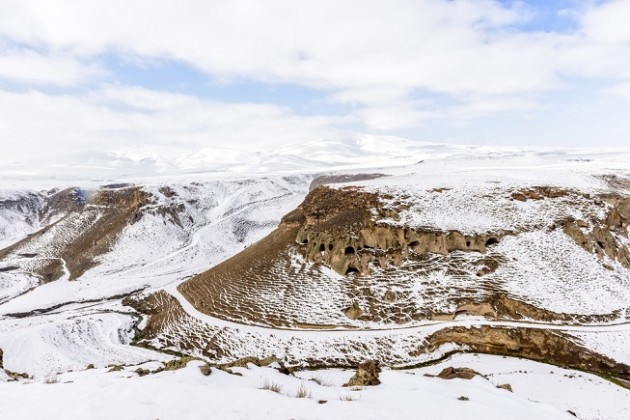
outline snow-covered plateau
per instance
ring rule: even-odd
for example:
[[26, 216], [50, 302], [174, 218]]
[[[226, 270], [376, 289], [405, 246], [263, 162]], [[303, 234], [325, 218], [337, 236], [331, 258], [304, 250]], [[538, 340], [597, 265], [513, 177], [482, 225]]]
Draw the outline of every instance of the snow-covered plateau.
[[[0, 419], [70, 419], [333, 418], [548, 419], [630, 419], [630, 152], [498, 149], [398, 143], [383, 157], [368, 144], [343, 144], [339, 151], [325, 143], [310, 144], [313, 154], [300, 149], [262, 158], [257, 169], [239, 167], [229, 172], [202, 172], [139, 179], [78, 180], [10, 179], [0, 186]], [[344, 387], [361, 361], [379, 360], [381, 385]], [[475, 370], [473, 379], [437, 377], [447, 367]], [[241, 358], [275, 359], [265, 366], [244, 362], [235, 367], [225, 367]]]

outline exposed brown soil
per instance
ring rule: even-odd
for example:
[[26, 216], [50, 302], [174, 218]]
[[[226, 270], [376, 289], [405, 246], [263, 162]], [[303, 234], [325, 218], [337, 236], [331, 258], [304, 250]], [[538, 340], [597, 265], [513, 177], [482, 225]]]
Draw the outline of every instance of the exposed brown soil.
[[142, 314], [149, 315], [145, 328], [139, 331], [134, 341], [136, 345], [152, 347], [156, 342], [160, 349], [194, 353], [201, 352], [204, 356], [215, 360], [224, 356], [226, 352], [215, 342], [217, 331], [201, 321], [189, 316], [174, 297], [162, 290], [147, 296], [141, 295], [130, 296], [122, 301], [124, 305], [130, 306]]
[[608, 257], [612, 260], [617, 260], [623, 267], [630, 268], [630, 250], [625, 246], [619, 243], [617, 236], [619, 235], [627, 237], [630, 224], [630, 198], [609, 195], [602, 198], [609, 203], [610, 208], [604, 221], [592, 221], [590, 224], [580, 220], [566, 220], [560, 222], [565, 233], [569, 236], [580, 246], [584, 249], [600, 258]]
[[577, 192], [556, 187], [546, 186], [535, 186], [537, 187], [526, 188], [512, 193], [512, 198], [519, 201], [536, 200], [541, 200], [547, 198], [556, 198], [565, 197], [571, 194], [575, 194]]
[[[297, 228], [284, 226], [277, 229], [264, 239], [252, 245], [234, 257], [229, 259], [210, 270], [187, 281], [179, 286], [179, 290], [199, 311], [222, 318], [228, 315], [230, 319], [239, 319], [246, 322], [258, 322], [263, 321], [272, 325], [287, 325], [282, 313], [282, 308], [272, 308], [269, 312], [268, 303], [260, 297], [266, 293], [278, 293], [280, 284], [275, 281], [284, 269], [290, 272], [290, 260], [286, 258], [290, 250], [294, 246], [294, 239], [297, 232]], [[265, 313], [265, 319], [260, 318]], [[277, 269], [280, 261], [281, 268]]]
[[[501, 292], [495, 272], [505, 261], [503, 256], [493, 252], [494, 246], [502, 241], [506, 235], [516, 235], [522, 232], [491, 232], [483, 234], [465, 235], [457, 231], [438, 231], [380, 224], [373, 221], [383, 218], [397, 218], [398, 206], [382, 203], [388, 198], [353, 187], [334, 189], [323, 186], [312, 190], [301, 205], [283, 218], [279, 228], [267, 237], [220, 265], [182, 284], [179, 291], [200, 311], [216, 317], [247, 323], [251, 322], [274, 326], [320, 328], [328, 322], [314, 322], [307, 316], [296, 316], [300, 304], [304, 304], [304, 313], [308, 315], [309, 294], [313, 287], [336, 288], [334, 298], [345, 301], [334, 308], [337, 313], [343, 313], [348, 321], [377, 322], [403, 324], [424, 319], [450, 319], [458, 313], [481, 315], [491, 319], [529, 319], [541, 321], [602, 322], [616, 318], [620, 313], [592, 316], [553, 313], [519, 301]], [[573, 225], [582, 234], [586, 227], [605, 223], [606, 241], [595, 235], [589, 243], [596, 243], [591, 249], [604, 247], [601, 253], [626, 264], [627, 250], [613, 235], [627, 234], [630, 205], [623, 197], [611, 195], [587, 199], [599, 200], [601, 207], [611, 206], [606, 221], [551, 221], [552, 229], [562, 225], [570, 237], [578, 237], [570, 230]], [[535, 187], [514, 192], [532, 200], [552, 200], [581, 195], [577, 192], [553, 187]], [[427, 305], [418, 306], [407, 289], [411, 277], [421, 287], [424, 303], [435, 302], [440, 298], [457, 308], [454, 313], [436, 312]], [[309, 262], [328, 267], [347, 278], [333, 283], [322, 281], [320, 272], [307, 264], [300, 267], [291, 264], [290, 255], [297, 251]], [[462, 279], [462, 284], [452, 284], [449, 291], [427, 279], [434, 273], [444, 271], [452, 279]], [[272, 308], [264, 296], [274, 296]]]
[[524, 319], [545, 322], [569, 322], [582, 324], [591, 323], [602, 323], [616, 319], [620, 316], [618, 312], [600, 315], [580, 315], [559, 313], [543, 309], [535, 306], [512, 298], [504, 294], [495, 294], [482, 301], [469, 301], [463, 300], [456, 309], [454, 316], [465, 314], [479, 316], [494, 320], [520, 320]]
[[614, 190], [626, 190], [630, 191], [630, 178], [616, 175], [604, 175], [600, 177]]
[[98, 205], [105, 206], [107, 210], [90, 229], [84, 232], [62, 252], [62, 256], [67, 262], [71, 280], [79, 277], [96, 265], [95, 258], [111, 250], [118, 236], [127, 225], [135, 223], [141, 216], [140, 208], [149, 202], [150, 195], [142, 190], [132, 189], [109, 191], [105, 190], [97, 192], [92, 201]]
[[375, 179], [388, 176], [387, 175], [378, 173], [373, 173], [369, 174], [358, 174], [336, 175], [323, 175], [316, 178], [312, 181], [309, 187], [309, 191], [312, 191], [318, 187], [325, 185], [344, 183], [356, 181], [361, 181]]
[[148, 296], [140, 298], [133, 296], [123, 299], [122, 303], [133, 308], [143, 314], [149, 315], [147, 324], [143, 330], [143, 338], [149, 340], [156, 338], [168, 328], [173, 325], [177, 325], [183, 318], [187, 316], [184, 310], [174, 297], [163, 291], [159, 291]]
[[[261, 324], [275, 326], [319, 329], [334, 326], [347, 326], [341, 317], [333, 325], [329, 322], [313, 322], [307, 310], [336, 310], [350, 320], [381, 322], [400, 324], [426, 319], [452, 318], [453, 314], [439, 314], [424, 306], [414, 305], [412, 296], [407, 293], [389, 291], [377, 292], [369, 286], [389, 281], [392, 287], [396, 287], [396, 280], [387, 272], [378, 273], [377, 277], [366, 283], [360, 275], [342, 281], [324, 277], [317, 267], [306, 265], [299, 267], [293, 265], [290, 256], [301, 250], [295, 241], [299, 227], [285, 222], [278, 229], [262, 240], [210, 270], [191, 279], [179, 286], [179, 291], [200, 311], [209, 315], [238, 322]], [[406, 258], [409, 269], [421, 273], [452, 266], [455, 270], [459, 262], [448, 254], [435, 261], [429, 260], [422, 255], [411, 252]], [[479, 276], [492, 272], [496, 265], [494, 256], [483, 256], [471, 270]], [[338, 290], [329, 303], [328, 308], [314, 307], [317, 303], [313, 298], [313, 290]], [[405, 282], [404, 271], [394, 268], [389, 268], [404, 276], [400, 281]], [[357, 305], [357, 301], [365, 302], [362, 308]], [[432, 293], [433, 286], [429, 286], [426, 293]], [[273, 300], [268, 300], [265, 296], [273, 296]]]
[[266, 367], [276, 362], [280, 367], [277, 369], [282, 373], [288, 374], [292, 371], [284, 366], [281, 360], [274, 356], [270, 356], [263, 358], [249, 356], [226, 363], [207, 363], [199, 368], [204, 376], [209, 376], [211, 372], [211, 368], [215, 368], [230, 373], [235, 373], [230, 369], [237, 368], [247, 368], [249, 364], [259, 367]]
[[[471, 328], [461, 327], [448, 328], [435, 332], [409, 351], [409, 358], [415, 358], [423, 354], [432, 353], [445, 343], [454, 343], [465, 347], [466, 351], [520, 357], [570, 368], [612, 376], [624, 383], [630, 380], [630, 367], [576, 344], [576, 339], [561, 332], [530, 328], [514, 328], [484, 326]], [[143, 342], [158, 341], [163, 348], [176, 348], [183, 351], [198, 352], [211, 359], [233, 359], [228, 363], [212, 363], [207, 366], [227, 369], [252, 363], [262, 365], [279, 360], [272, 356], [263, 359], [255, 357], [240, 358], [231, 356], [234, 349], [238, 352], [238, 347], [224, 347], [223, 341], [232, 342], [228, 335], [229, 331], [213, 329], [185, 313], [177, 301], [165, 292], [158, 292], [142, 299], [126, 299], [125, 302], [141, 312], [149, 315], [147, 326], [143, 331]], [[339, 360], [333, 357], [329, 360], [320, 359], [280, 360], [289, 364], [297, 363], [310, 368], [341, 367], [356, 366], [359, 362], [355, 359], [363, 354], [360, 346], [339, 342], [334, 345], [354, 351], [344, 360]], [[454, 377], [470, 377], [468, 370], [456, 369], [451, 374], [445, 372], [443, 376]], [[401, 362], [393, 360], [382, 352], [383, 361], [386, 365]], [[390, 347], [392, 343], [386, 340], [378, 346]], [[282, 347], [277, 349], [263, 349], [269, 351], [283, 351]]]
[[[480, 315], [497, 320], [529, 319], [545, 322], [603, 322], [619, 317], [616, 313], [593, 316], [555, 313], [518, 300], [493, 288], [494, 274], [506, 259], [494, 251], [493, 245], [518, 232], [492, 232], [476, 235], [465, 235], [455, 231], [429, 231], [377, 224], [374, 220], [397, 217], [397, 207], [383, 206], [381, 197], [355, 188], [334, 189], [319, 187], [311, 192], [300, 207], [283, 218], [280, 227], [267, 237], [216, 267], [181, 284], [178, 290], [200, 311], [213, 316], [242, 322], [278, 326], [322, 328], [322, 325], [290, 319], [288, 308], [308, 307], [309, 294], [301, 293], [314, 283], [319, 287], [332, 289], [342, 283], [350, 286], [338, 293], [348, 293], [349, 301], [338, 309], [350, 321], [371, 321], [404, 323], [421, 319], [451, 319], [458, 314]], [[409, 358], [436, 351], [444, 343], [456, 343], [471, 351], [514, 356], [630, 379], [630, 370], [627, 366], [580, 346], [574, 338], [562, 333], [534, 328], [503, 328], [486, 326], [474, 328], [449, 328], [434, 333], [423, 343], [410, 342]], [[227, 332], [200, 326], [181, 309], [176, 301], [163, 293], [149, 298], [143, 311], [152, 314], [144, 336], [181, 348], [190, 346], [210, 358], [226, 360], [231, 350], [225, 343], [233, 343]], [[575, 226], [584, 236], [590, 231], [594, 241], [601, 240], [593, 230], [604, 225], [612, 239], [604, 244], [604, 254], [621, 262], [622, 250], [613, 235], [627, 232], [629, 207], [620, 195], [592, 198], [601, 201], [601, 207], [609, 210], [605, 220], [562, 220], [549, 222], [557, 227]], [[409, 280], [404, 272], [420, 273], [414, 279], [421, 288], [446, 300], [451, 299], [443, 287], [456, 290], [456, 312], [448, 314], [427, 312], [396, 285], [398, 274]], [[576, 192], [550, 187], [536, 187], [513, 193], [514, 200], [550, 200], [566, 198]], [[433, 270], [438, 270], [468, 286], [423, 283]], [[317, 266], [326, 266], [343, 275], [343, 280], [332, 278], [330, 285], [322, 282]], [[364, 343], [336, 343], [347, 347], [348, 363], [355, 363]], [[308, 359], [300, 361], [315, 366], [329, 365], [336, 361]], [[312, 265], [291, 259], [297, 251]], [[383, 339], [374, 346], [392, 346], [392, 342]], [[277, 306], [269, 308], [268, 296], [273, 296]], [[607, 246], [615, 252], [608, 255]], [[193, 332], [186, 336], [187, 327]]]
[[546, 362], [566, 367], [615, 376], [626, 380], [630, 380], [630, 366], [620, 363], [577, 344], [564, 334], [542, 329], [520, 328], [510, 328], [484, 326], [472, 328], [458, 327], [440, 330], [427, 338], [426, 343], [419, 347], [411, 356], [434, 351], [442, 345], [448, 343], [454, 343], [467, 346], [468, 351], [522, 357], [537, 361]]
[[477, 376], [481, 376], [480, 374], [472, 369], [468, 368], [462, 368], [446, 367], [436, 376], [442, 379], [445, 379], [449, 380], [454, 379], [464, 379], [469, 380]]
[[[44, 283], [56, 280], [63, 276], [63, 266], [61, 259], [65, 260], [72, 281], [96, 265], [97, 257], [111, 250], [118, 236], [127, 225], [135, 223], [142, 215], [142, 207], [149, 203], [151, 195], [137, 188], [98, 191], [88, 199], [79, 194], [76, 189], [68, 189], [54, 195], [50, 198], [41, 216], [44, 219], [56, 214], [66, 214], [62, 218], [11, 246], [0, 251], [0, 260], [14, 254], [18, 256], [41, 254], [45, 256], [34, 261], [29, 261], [29, 265], [26, 269], [39, 275]], [[54, 230], [58, 230], [64, 233], [46, 236]], [[34, 248], [37, 252], [33, 253]]]

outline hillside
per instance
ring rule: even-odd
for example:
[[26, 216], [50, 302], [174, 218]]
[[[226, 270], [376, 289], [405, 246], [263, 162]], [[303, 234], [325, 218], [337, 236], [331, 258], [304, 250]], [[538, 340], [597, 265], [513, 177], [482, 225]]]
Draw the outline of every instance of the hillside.
[[[51, 375], [88, 395], [92, 385], [106, 389], [104, 402], [113, 397], [127, 376], [145, 376], [129, 382], [127, 393], [143, 398], [145, 384], [157, 394], [182, 385], [195, 395], [211, 386], [220, 409], [224, 385], [266, 404], [271, 400], [305, 418], [368, 415], [368, 406], [391, 407], [395, 398], [413, 398], [413, 389], [420, 387], [445, 405], [426, 403], [437, 417], [456, 418], [461, 409], [447, 403], [463, 395], [481, 404], [470, 418], [495, 418], [521, 410], [527, 418], [562, 418], [570, 409], [584, 419], [625, 419], [630, 373], [630, 285], [630, 172], [625, 155], [517, 153], [494, 156], [472, 154], [440, 156], [402, 167], [339, 170], [322, 174], [210, 175], [64, 187], [57, 189], [15, 189], [3, 191], [0, 209], [3, 248], [0, 254], [0, 342], [5, 380], [34, 383], [24, 398], [39, 398]], [[384, 388], [346, 390], [340, 386], [359, 363], [373, 358], [382, 364]], [[465, 384], [424, 377], [454, 364], [478, 370], [484, 376]], [[275, 359], [270, 368], [243, 363], [232, 370], [245, 376], [240, 380], [215, 367], [207, 380], [195, 366], [230, 364], [237, 360]], [[608, 408], [586, 403], [580, 396], [584, 389], [602, 394]], [[293, 393], [304, 385], [314, 394], [297, 409]], [[145, 412], [129, 400], [127, 406], [142, 418], [160, 415], [160, 404]], [[278, 395], [259, 389], [261, 378], [283, 385]], [[201, 358], [183, 370], [168, 371], [178, 363], [180, 355]], [[495, 374], [515, 385], [514, 395], [496, 387]], [[254, 412], [245, 406], [224, 411], [229, 416], [249, 416]], [[309, 378], [330, 375], [330, 387], [309, 382]], [[338, 401], [320, 408], [316, 400]], [[56, 410], [52, 418], [63, 418], [61, 405]], [[538, 372], [535, 379], [518, 372]], [[172, 397], [183, 404], [184, 394]], [[14, 392], [7, 382], [2, 391]]]

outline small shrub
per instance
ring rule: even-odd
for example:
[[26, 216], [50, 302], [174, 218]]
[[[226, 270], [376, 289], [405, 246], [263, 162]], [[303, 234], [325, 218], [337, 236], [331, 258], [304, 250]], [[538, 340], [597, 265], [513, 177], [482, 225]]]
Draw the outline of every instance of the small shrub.
[[296, 396], [296, 398], [311, 398], [311, 394], [310, 390], [308, 390], [304, 384], [301, 384], [297, 391]]
[[135, 370], [135, 373], [139, 375], [140, 377], [145, 376], [151, 373], [151, 371], [147, 369], [139, 368]]
[[48, 384], [54, 384], [59, 382], [58, 376], [55, 374], [50, 374], [52, 375], [47, 376], [45, 380], [45, 383]]
[[345, 395], [340, 395], [339, 398], [342, 401], [356, 401], [361, 397], [357, 397], [349, 394], [343, 394]]
[[260, 389], [274, 391], [272, 392], [280, 393], [282, 389], [282, 386], [276, 383], [266, 380], [263, 384]]

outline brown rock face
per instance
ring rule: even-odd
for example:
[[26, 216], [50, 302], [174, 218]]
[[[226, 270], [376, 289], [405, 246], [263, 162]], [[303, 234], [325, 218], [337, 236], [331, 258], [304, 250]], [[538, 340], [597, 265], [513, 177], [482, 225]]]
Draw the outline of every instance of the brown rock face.
[[175, 298], [162, 290], [145, 297], [141, 298], [133, 297], [128, 297], [123, 299], [122, 303], [133, 308], [137, 311], [143, 314], [149, 315], [147, 324], [143, 331], [144, 338], [149, 340], [158, 336], [167, 326], [171, 322], [176, 321], [185, 316], [185, 313]]
[[47, 258], [34, 258], [26, 263], [28, 267], [19, 267], [24, 270], [36, 273], [46, 282], [55, 281], [64, 275], [63, 260], [70, 274], [70, 280], [74, 280], [96, 265], [97, 257], [109, 251], [124, 228], [140, 219], [144, 206], [150, 202], [151, 195], [138, 188], [131, 188], [108, 190], [100, 190], [91, 195], [77, 188], [67, 189], [50, 196], [39, 218], [45, 223], [55, 216], [61, 216], [58, 220], [7, 248], [0, 250], [0, 260], [11, 255], [35, 257], [41, 253]]
[[[498, 243], [507, 232], [490, 233], [483, 235], [464, 235], [457, 231], [419, 230], [376, 223], [373, 220], [376, 214], [379, 218], [398, 218], [395, 210], [385, 209], [376, 194], [364, 192], [356, 188], [334, 189], [320, 186], [311, 192], [300, 207], [283, 219], [283, 224], [299, 227], [296, 241], [301, 247], [301, 251], [308, 260], [326, 265], [344, 276], [352, 272], [369, 273], [371, 263], [383, 268], [390, 266], [400, 266], [403, 260], [412, 252], [417, 254], [430, 253], [446, 255], [454, 251], [472, 251], [485, 253], [488, 246]], [[480, 276], [494, 269], [486, 268]]]
[[313, 190], [320, 186], [333, 184], [346, 183], [367, 180], [379, 178], [387, 176], [387, 175], [376, 173], [372, 173], [370, 174], [358, 174], [336, 175], [323, 175], [318, 177], [312, 181], [309, 187], [309, 191]]
[[547, 198], [556, 198], [565, 197], [572, 193], [572, 191], [556, 187], [546, 186], [538, 186], [524, 189], [512, 193], [512, 198], [516, 200], [525, 202], [529, 200], [541, 200]]
[[524, 357], [530, 359], [604, 374], [613, 375], [626, 380], [630, 379], [630, 366], [625, 365], [578, 345], [568, 335], [543, 329], [521, 328], [516, 329], [497, 327], [483, 326], [473, 328], [457, 327], [440, 330], [427, 338], [427, 344], [418, 349], [417, 354], [432, 352], [444, 343], [454, 343], [467, 346], [470, 351], [476, 352]]
[[363, 312], [358, 305], [354, 304], [354, 305], [348, 308], [344, 311], [345, 315], [350, 319], [355, 320], [360, 318], [363, 313]]
[[381, 371], [380, 365], [378, 361], [372, 360], [363, 363], [359, 365], [355, 374], [344, 386], [346, 387], [351, 386], [374, 386], [380, 384], [379, 375]]
[[506, 390], [510, 392], [513, 392], [512, 386], [510, 384], [507, 383], [503, 384], [497, 385], [497, 388]]
[[619, 310], [608, 314], [588, 315], [580, 315], [559, 313], [542, 309], [530, 304], [516, 300], [504, 294], [494, 294], [488, 300], [472, 302], [464, 300], [456, 309], [454, 316], [466, 314], [467, 315], [482, 316], [491, 319], [496, 319], [515, 320], [524, 319], [536, 320], [546, 322], [560, 321], [585, 323], [608, 322], [619, 317]]
[[480, 376], [479, 373], [469, 368], [461, 368], [447, 367], [440, 372], [437, 376], [443, 379], [448, 379], [448, 380], [457, 378], [469, 380], [476, 376]]
[[630, 268], [630, 251], [627, 247], [620, 243], [617, 237], [620, 236], [628, 237], [630, 222], [630, 198], [624, 198], [616, 196], [604, 197], [610, 206], [605, 220], [593, 221], [590, 225], [580, 220], [567, 220], [562, 222], [564, 232], [574, 240], [579, 246], [601, 258], [607, 257], [618, 262], [626, 268]]

